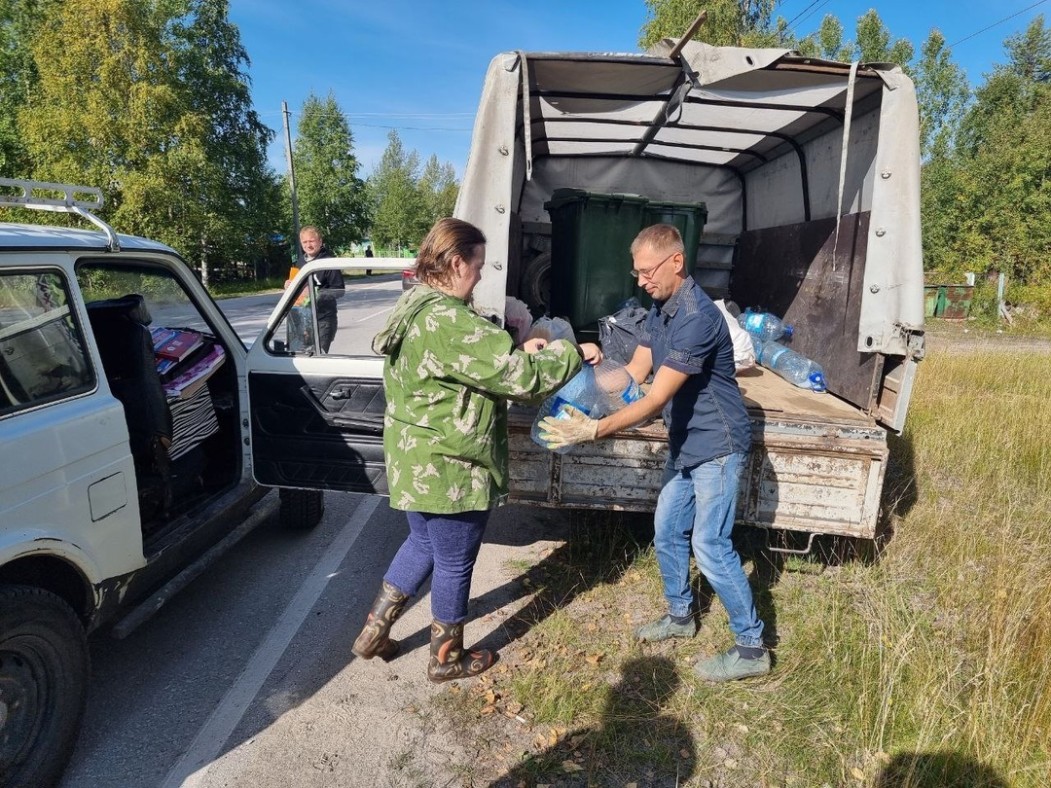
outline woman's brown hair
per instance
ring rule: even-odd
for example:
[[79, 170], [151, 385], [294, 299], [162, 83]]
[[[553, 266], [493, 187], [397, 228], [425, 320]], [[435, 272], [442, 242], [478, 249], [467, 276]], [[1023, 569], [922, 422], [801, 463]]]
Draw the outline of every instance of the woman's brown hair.
[[477, 246], [486, 244], [486, 238], [478, 228], [468, 222], [453, 218], [444, 218], [436, 222], [422, 242], [417, 255], [416, 272], [417, 278], [422, 282], [429, 285], [450, 285], [452, 280], [452, 265], [454, 257], [459, 256], [465, 261], [470, 260]]

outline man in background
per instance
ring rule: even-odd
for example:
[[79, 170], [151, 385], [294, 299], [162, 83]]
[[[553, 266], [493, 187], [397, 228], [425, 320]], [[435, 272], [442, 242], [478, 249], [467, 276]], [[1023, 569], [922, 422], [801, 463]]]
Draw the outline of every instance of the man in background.
[[[338, 268], [315, 273], [312, 278], [312, 286], [316, 299], [316, 313], [319, 345], [322, 352], [327, 353], [337, 330], [337, 301], [345, 295], [345, 284], [342, 272]], [[315, 226], [307, 225], [300, 230], [299, 239], [305, 262], [335, 257], [325, 245], [320, 232]], [[286, 281], [285, 287], [291, 283]]]

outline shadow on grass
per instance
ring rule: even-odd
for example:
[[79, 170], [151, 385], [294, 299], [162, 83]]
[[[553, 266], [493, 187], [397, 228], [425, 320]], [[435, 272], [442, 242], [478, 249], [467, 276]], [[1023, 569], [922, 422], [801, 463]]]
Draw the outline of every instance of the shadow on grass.
[[552, 783], [563, 786], [622, 785], [635, 783], [643, 777], [647, 786], [676, 786], [686, 784], [694, 773], [696, 762], [696, 747], [688, 726], [680, 718], [664, 713], [664, 703], [675, 694], [680, 682], [674, 663], [666, 657], [641, 657], [624, 662], [620, 680], [609, 689], [598, 725], [572, 730], [557, 744], [539, 753], [529, 756], [512, 770], [489, 784], [496, 788]]
[[896, 755], [879, 773], [874, 784], [875, 788], [1008, 788], [1008, 782], [993, 769], [978, 762], [968, 756], [952, 752], [936, 752], [932, 753], [904, 753]]
[[571, 513], [568, 537], [565, 542], [542, 560], [511, 581], [471, 601], [473, 616], [480, 617], [498, 610], [524, 594], [536, 592], [529, 603], [508, 618], [504, 624], [478, 643], [477, 647], [497, 650], [520, 638], [559, 609], [570, 605], [576, 597], [599, 585], [616, 583], [653, 540], [652, 515], [622, 512], [576, 510]]

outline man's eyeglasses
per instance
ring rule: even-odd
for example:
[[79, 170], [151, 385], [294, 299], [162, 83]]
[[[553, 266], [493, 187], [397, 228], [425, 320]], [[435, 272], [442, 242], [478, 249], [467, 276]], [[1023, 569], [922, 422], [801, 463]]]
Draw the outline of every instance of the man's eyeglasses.
[[635, 279], [642, 279], [651, 280], [656, 271], [666, 262], [677, 254], [677, 250], [666, 257], [653, 267], [645, 270], [633, 269], [630, 272], [631, 277]]

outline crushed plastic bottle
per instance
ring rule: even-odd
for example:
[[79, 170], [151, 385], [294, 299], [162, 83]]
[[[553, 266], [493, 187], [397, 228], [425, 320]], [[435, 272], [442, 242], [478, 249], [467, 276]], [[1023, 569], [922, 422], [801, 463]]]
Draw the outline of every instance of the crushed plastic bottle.
[[772, 341], [784, 337], [790, 339], [793, 333], [793, 327], [784, 323], [782, 319], [770, 313], [762, 312], [755, 312], [747, 308], [746, 311], [740, 314], [737, 319], [740, 326], [751, 334], [763, 341]]
[[810, 389], [816, 392], [824, 392], [827, 387], [821, 366], [812, 360], [775, 341], [756, 342], [756, 358], [762, 366], [772, 370], [798, 387]]

